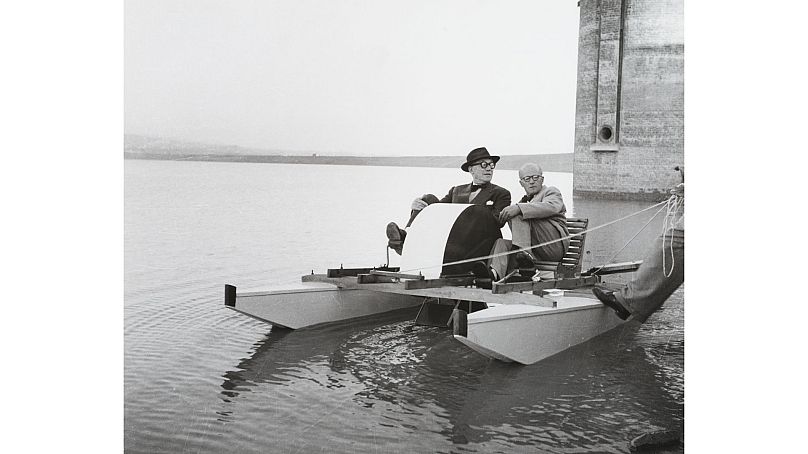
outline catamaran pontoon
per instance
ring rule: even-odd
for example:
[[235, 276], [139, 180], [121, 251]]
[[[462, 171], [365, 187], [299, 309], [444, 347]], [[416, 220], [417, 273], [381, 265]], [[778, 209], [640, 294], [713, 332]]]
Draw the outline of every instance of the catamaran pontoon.
[[567, 219], [572, 242], [561, 262], [537, 262], [536, 269], [551, 276], [537, 280], [534, 275], [523, 275], [517, 270], [495, 282], [470, 274], [445, 274], [455, 263], [446, 263], [446, 249], [452, 229], [463, 226], [458, 220], [486, 207], [465, 204], [433, 204], [423, 210], [409, 230], [399, 267], [343, 268], [329, 269], [326, 274], [303, 275], [301, 285], [237, 293], [236, 286], [225, 285], [225, 303], [227, 307], [283, 328], [299, 329], [421, 305], [415, 323], [426, 325], [452, 327], [454, 338], [481, 354], [503, 361], [532, 364], [619, 326], [623, 321], [591, 295], [591, 287], [596, 284], [619, 287], [613, 284], [602, 284], [600, 276], [636, 270], [641, 262], [621, 263], [581, 272], [582, 259], [588, 220], [575, 218]]

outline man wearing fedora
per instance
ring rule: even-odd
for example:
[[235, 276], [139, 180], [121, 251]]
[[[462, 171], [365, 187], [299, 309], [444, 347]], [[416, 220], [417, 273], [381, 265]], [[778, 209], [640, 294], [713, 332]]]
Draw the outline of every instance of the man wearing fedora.
[[[511, 193], [506, 189], [491, 183], [494, 169], [500, 157], [490, 155], [485, 146], [473, 150], [467, 155], [466, 162], [460, 166], [461, 170], [470, 173], [472, 178], [472, 183], [452, 187], [444, 197], [440, 199], [431, 194], [426, 194], [414, 200], [411, 206], [411, 217], [406, 227], [409, 227], [419, 212], [427, 206], [433, 203], [468, 203], [476, 205], [491, 206], [490, 222], [487, 216], [474, 222], [487, 225], [478, 229], [469, 229], [469, 236], [474, 234], [490, 236], [489, 232], [496, 231], [505, 224], [499, 221], [499, 214], [503, 209], [511, 204]], [[406, 231], [398, 227], [396, 223], [392, 222], [387, 225], [388, 246], [401, 255], [406, 235]], [[475, 240], [470, 237], [458, 241], [457, 243], [474, 244]], [[478, 243], [474, 249], [485, 249], [485, 245]], [[490, 244], [497, 238], [490, 238]], [[487, 250], [481, 255], [488, 254]]]

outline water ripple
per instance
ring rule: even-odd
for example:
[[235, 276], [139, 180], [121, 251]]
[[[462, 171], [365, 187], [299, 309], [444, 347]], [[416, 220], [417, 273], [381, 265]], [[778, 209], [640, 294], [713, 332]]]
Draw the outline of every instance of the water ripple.
[[[358, 193], [365, 187], [389, 187], [389, 182], [406, 180], [406, 169], [286, 167], [280, 176], [271, 165], [244, 165], [229, 163], [126, 163], [124, 330], [124, 440], [126, 452], [326, 452], [345, 453], [368, 452], [546, 452], [550, 453], [627, 452], [627, 441], [643, 432], [680, 426], [684, 418], [684, 305], [682, 288], [640, 329], [613, 332], [528, 367], [489, 360], [454, 341], [447, 330], [413, 325], [414, 308], [324, 327], [294, 331], [277, 329], [223, 307], [223, 283], [249, 288], [267, 283], [297, 283], [301, 274], [339, 265], [348, 256], [357, 261], [345, 266], [375, 265], [385, 239], [377, 218], [398, 219], [400, 206], [408, 206], [412, 194], [388, 194], [383, 197], [366, 196], [367, 212], [352, 210], [351, 200], [333, 200], [316, 206], [301, 219], [339, 218], [342, 213], [357, 213], [349, 226], [310, 221], [302, 225], [277, 222], [277, 213], [288, 212], [290, 201], [272, 197], [283, 186], [299, 187], [301, 201], [322, 199], [294, 182], [312, 179]], [[437, 181], [449, 185], [457, 175], [446, 169], [425, 169]], [[618, 213], [623, 207], [601, 202], [594, 207]], [[610, 244], [594, 237], [592, 242], [605, 255]], [[311, 241], [336, 235], [341, 241]], [[613, 244], [624, 244], [623, 238], [616, 235]], [[576, 207], [588, 208], [585, 202], [576, 200]]]

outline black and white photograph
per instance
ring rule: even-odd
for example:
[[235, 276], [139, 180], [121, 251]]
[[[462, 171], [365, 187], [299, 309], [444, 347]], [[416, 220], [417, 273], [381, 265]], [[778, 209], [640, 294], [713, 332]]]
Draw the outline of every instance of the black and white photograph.
[[653, 444], [681, 453], [683, 440], [684, 352], [684, 82], [683, 1], [490, 2], [486, 1], [356, 2], [246, 2], [132, 1], [125, 8], [125, 150], [124, 447], [128, 452], [511, 452], [527, 447], [544, 452], [621, 452]]
[[[753, 123], [729, 127], [699, 102], [711, 100], [731, 109], [740, 91], [719, 84], [707, 86], [699, 76], [755, 48], [731, 45], [731, 33], [693, 41], [683, 0], [334, 0], [128, 0], [23, 14], [56, 31], [13, 55], [59, 71], [31, 70], [2, 82], [18, 107], [6, 123], [17, 137], [12, 153], [34, 156], [39, 149], [58, 155], [28, 166], [3, 190], [35, 199], [9, 203], [15, 264], [33, 279], [12, 273], [9, 321], [27, 337], [4, 333], [4, 344], [16, 344], [6, 386], [20, 411], [15, 452], [236, 453], [664, 453], [742, 451], [745, 415], [768, 419], [779, 411], [755, 407], [761, 398], [733, 377], [764, 384], [771, 401], [783, 402], [798, 374], [774, 371], [785, 352], [757, 345], [757, 338], [798, 346], [798, 328], [758, 332], [780, 298], [770, 277], [784, 267], [755, 263], [740, 272], [757, 237], [734, 230], [752, 210], [742, 201], [759, 171], [761, 188], [772, 188], [770, 162], [735, 163], [738, 157], [713, 156], [700, 139], [704, 129], [731, 142], [757, 140]], [[750, 181], [746, 187], [708, 178], [724, 163]], [[761, 430], [763, 447], [795, 426], [775, 418]], [[54, 96], [67, 99], [67, 108], [44, 108]], [[685, 210], [693, 235], [685, 257]], [[20, 324], [36, 315], [57, 326]], [[763, 381], [745, 370], [762, 371], [778, 379]], [[4, 34], [31, 36], [22, 25]], [[685, 167], [692, 204], [685, 205]], [[724, 248], [737, 249], [745, 259], [723, 254]]]

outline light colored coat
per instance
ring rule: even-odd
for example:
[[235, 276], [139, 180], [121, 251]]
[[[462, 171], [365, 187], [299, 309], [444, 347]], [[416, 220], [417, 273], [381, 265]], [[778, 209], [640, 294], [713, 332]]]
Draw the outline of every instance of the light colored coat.
[[[560, 242], [563, 246], [562, 257], [568, 248], [570, 243], [568, 230], [566, 224], [566, 210], [561, 193], [555, 186], [542, 186], [541, 191], [529, 198], [526, 194], [517, 204], [522, 214], [512, 220], [511, 225], [513, 236], [513, 244], [523, 247], [539, 244], [556, 239], [566, 238]], [[550, 249], [557, 249], [551, 245]]]

